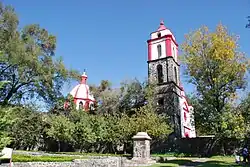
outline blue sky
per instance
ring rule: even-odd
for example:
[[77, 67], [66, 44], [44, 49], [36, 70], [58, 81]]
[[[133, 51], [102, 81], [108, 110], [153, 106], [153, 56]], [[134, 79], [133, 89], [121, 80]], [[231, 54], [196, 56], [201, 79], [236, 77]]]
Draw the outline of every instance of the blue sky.
[[[86, 68], [89, 78], [88, 83], [98, 84], [103, 79], [107, 79], [111, 81], [114, 87], [118, 87], [122, 80], [136, 78], [143, 80], [147, 78], [147, 44], [146, 42], [149, 38], [149, 34], [158, 28], [160, 20], [164, 19], [165, 24], [174, 34], [179, 44], [183, 42], [185, 34], [202, 26], [206, 25], [214, 29], [216, 25], [220, 22], [228, 27], [230, 31], [240, 36], [240, 42], [241, 50], [250, 55], [250, 29], [244, 28], [247, 21], [246, 16], [250, 15], [250, 0], [243, 0], [239, 1], [233, 0], [212, 0], [208, 1], [194, 0], [160, 0], [156, 1], [150, 0], [86, 0], [73, 0], [69, 1], [59, 0], [3, 0], [4, 4], [11, 4], [19, 15], [21, 27], [27, 24], [35, 23], [39, 24], [57, 37], [57, 55], [62, 56], [68, 68], [73, 68], [82, 71]], [[185, 83], [185, 78], [182, 77], [186, 91], [190, 92], [193, 90], [191, 85]], [[65, 93], [71, 89], [77, 83], [73, 83], [65, 88]]]

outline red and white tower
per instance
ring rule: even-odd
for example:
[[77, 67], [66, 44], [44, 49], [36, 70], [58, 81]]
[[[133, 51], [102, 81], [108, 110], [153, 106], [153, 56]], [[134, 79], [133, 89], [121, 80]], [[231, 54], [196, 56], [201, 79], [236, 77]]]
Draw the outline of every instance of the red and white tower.
[[73, 88], [71, 92], [70, 91], [70, 95], [72, 95], [74, 99], [74, 103], [76, 104], [76, 109], [82, 109], [86, 111], [93, 107], [95, 102], [94, 96], [91, 93], [87, 84], [87, 79], [88, 77], [85, 72], [84, 72], [82, 76], [81, 75], [81, 80], [79, 84]]
[[180, 65], [178, 59], [178, 45], [176, 41], [175, 37], [171, 31], [165, 26], [163, 21], [161, 21], [158, 29], [150, 34], [150, 39], [147, 41], [148, 45], [148, 74], [149, 82], [156, 82], [158, 86], [157, 87], [157, 92], [158, 92], [157, 96], [159, 111], [165, 113], [169, 115], [171, 119], [171, 121], [174, 126], [175, 135], [179, 137], [189, 137], [194, 136], [191, 132], [191, 128], [189, 125], [190, 132], [185, 133], [183, 128], [184, 124], [186, 125], [190, 119], [184, 119], [183, 114], [184, 114], [183, 105], [183, 100], [186, 100], [183, 96], [184, 91], [180, 85]]

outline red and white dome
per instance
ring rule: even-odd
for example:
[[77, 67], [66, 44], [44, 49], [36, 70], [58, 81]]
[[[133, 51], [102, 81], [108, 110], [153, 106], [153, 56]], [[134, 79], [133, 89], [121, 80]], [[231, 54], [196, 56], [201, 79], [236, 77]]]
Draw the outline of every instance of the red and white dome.
[[89, 89], [89, 87], [86, 82], [88, 77], [85, 72], [84, 72], [82, 76], [81, 77], [81, 81], [78, 85], [74, 87], [70, 93], [73, 96], [74, 100], [75, 105], [76, 103], [77, 109], [83, 108], [87, 110], [95, 101], [94, 97], [91, 93]]

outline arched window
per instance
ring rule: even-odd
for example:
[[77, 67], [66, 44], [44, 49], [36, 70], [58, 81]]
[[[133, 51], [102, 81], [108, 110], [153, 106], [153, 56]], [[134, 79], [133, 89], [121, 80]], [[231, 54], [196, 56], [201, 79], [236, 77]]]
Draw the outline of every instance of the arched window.
[[79, 109], [82, 110], [83, 108], [83, 102], [81, 102], [83, 101], [79, 102]]
[[174, 67], [174, 71], [175, 79], [176, 84], [178, 85], [178, 78], [177, 71], [176, 67]]
[[162, 54], [162, 49], [160, 44], [158, 45], [157, 46], [158, 54], [158, 58], [160, 58]]
[[160, 32], [157, 34], [158, 38], [162, 37], [161, 36], [161, 33]]
[[163, 82], [163, 78], [162, 65], [158, 64], [160, 65], [157, 65], [157, 71], [158, 83], [162, 83]]

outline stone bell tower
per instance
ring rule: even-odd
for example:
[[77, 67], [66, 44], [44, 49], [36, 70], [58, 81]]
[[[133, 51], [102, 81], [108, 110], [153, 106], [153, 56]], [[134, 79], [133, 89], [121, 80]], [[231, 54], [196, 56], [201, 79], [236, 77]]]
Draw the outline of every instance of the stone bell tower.
[[163, 21], [161, 21], [160, 25], [157, 31], [151, 33], [150, 38], [147, 42], [148, 44], [148, 73], [149, 83], [156, 82], [157, 84], [157, 101], [158, 109], [159, 113], [163, 113], [169, 115], [171, 123], [174, 125], [174, 132], [175, 136], [180, 137], [181, 133], [181, 123], [180, 108], [180, 104], [179, 99], [181, 95], [180, 80], [180, 65], [178, 61], [178, 45], [176, 41], [174, 36], [168, 28], [166, 28]]

